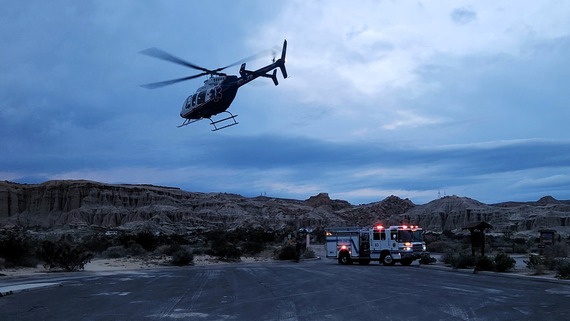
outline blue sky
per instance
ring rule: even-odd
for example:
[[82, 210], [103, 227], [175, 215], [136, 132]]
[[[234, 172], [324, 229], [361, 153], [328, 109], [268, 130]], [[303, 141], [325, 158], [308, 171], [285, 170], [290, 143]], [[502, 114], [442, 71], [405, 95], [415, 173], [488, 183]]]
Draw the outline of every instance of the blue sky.
[[[466, 196], [488, 203], [512, 200], [527, 201], [550, 195], [559, 199], [570, 199], [570, 62], [570, 1], [107, 1], [8, 1], [4, 1], [0, 13], [0, 146], [0, 179], [32, 184], [53, 179], [87, 179], [110, 183], [140, 183], [175, 186], [195, 192], [221, 192], [303, 199], [322, 192], [355, 204], [375, 202], [393, 194], [422, 205], [442, 195]], [[157, 47], [206, 68], [217, 68], [264, 50], [282, 46], [283, 39], [288, 39], [287, 68], [290, 76], [275, 87], [269, 79], [259, 79], [241, 88], [230, 109], [241, 124], [214, 133], [206, 120], [178, 129], [183, 120], [179, 115], [183, 101], [201, 85], [205, 77], [151, 91], [139, 85], [191, 75], [195, 71], [139, 54], [145, 48]], [[271, 62], [271, 56], [247, 63], [250, 70]], [[225, 71], [237, 75], [238, 66]]]

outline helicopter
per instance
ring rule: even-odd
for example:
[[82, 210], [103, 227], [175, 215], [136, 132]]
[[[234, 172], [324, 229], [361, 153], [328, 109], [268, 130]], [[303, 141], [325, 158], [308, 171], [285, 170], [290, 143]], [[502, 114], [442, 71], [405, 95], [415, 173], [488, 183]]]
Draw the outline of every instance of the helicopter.
[[[204, 119], [208, 119], [213, 127], [212, 132], [232, 126], [237, 125], [236, 116], [227, 110], [235, 98], [239, 88], [259, 77], [264, 77], [272, 79], [276, 87], [278, 85], [277, 74], [278, 67], [282, 74], [283, 78], [287, 78], [287, 72], [285, 66], [285, 60], [287, 45], [287, 40], [284, 40], [281, 56], [277, 61], [274, 56], [272, 63], [266, 66], [256, 70], [246, 70], [246, 62], [256, 58], [256, 56], [249, 57], [223, 67], [215, 69], [209, 69], [196, 65], [177, 57], [157, 48], [150, 48], [140, 52], [142, 54], [198, 70], [203, 72], [195, 75], [164, 81], [142, 85], [142, 87], [150, 89], [158, 88], [209, 75], [210, 77], [205, 80], [203, 85], [197, 89], [195, 93], [191, 95], [184, 101], [180, 116], [185, 119], [183, 123], [176, 127], [182, 127]], [[235, 75], [229, 75], [220, 72], [227, 68], [238, 65], [241, 64], [239, 71], [239, 77]], [[230, 116], [217, 120], [213, 120], [212, 117], [221, 113], [226, 113]]]

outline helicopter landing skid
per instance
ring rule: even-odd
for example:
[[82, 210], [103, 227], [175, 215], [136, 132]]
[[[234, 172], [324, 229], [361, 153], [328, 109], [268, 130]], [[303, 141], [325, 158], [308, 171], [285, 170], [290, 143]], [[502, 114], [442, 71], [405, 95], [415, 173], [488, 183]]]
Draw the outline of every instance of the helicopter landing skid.
[[[230, 116], [227, 117], [213, 122], [211, 118], [209, 118], [211, 122], [210, 124], [215, 128], [211, 130], [213, 131], [216, 131], [229, 127], [233, 126], [238, 124], [238, 123], [235, 118], [236, 117], [239, 115], [234, 115], [230, 112], [228, 111], [224, 111], [230, 115]], [[229, 120], [231, 119], [234, 122], [224, 125], [221, 127], [217, 127], [216, 124], [219, 124]]]
[[182, 124], [177, 126], [179, 128], [184, 127], [182, 126], [186, 126], [192, 123], [199, 121], [201, 119], [185, 119], [183, 123]]

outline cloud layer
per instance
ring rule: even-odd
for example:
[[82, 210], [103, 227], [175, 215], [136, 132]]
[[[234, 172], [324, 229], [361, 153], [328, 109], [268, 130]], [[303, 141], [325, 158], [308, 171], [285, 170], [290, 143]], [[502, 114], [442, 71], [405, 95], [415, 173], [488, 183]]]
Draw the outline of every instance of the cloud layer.
[[[327, 2], [290, 1], [281, 3], [220, 1], [201, 5], [185, 2], [107, 3], [8, 1], [0, 15], [0, 34], [7, 45], [0, 53], [0, 179], [31, 183], [51, 179], [91, 179], [99, 181], [175, 185], [191, 191], [234, 192], [253, 197], [262, 193], [279, 197], [306, 198], [322, 191], [357, 204], [380, 200], [392, 194], [423, 204], [443, 194], [465, 195], [489, 203], [507, 200], [534, 200], [548, 194], [560, 199], [570, 199], [570, 142], [567, 133], [570, 69], [570, 4], [553, 1], [492, 2], [447, 1], [402, 3], [385, 1]], [[260, 79], [241, 89], [231, 108], [241, 124], [212, 134], [206, 120], [181, 129], [174, 127], [183, 122], [177, 114], [185, 98], [201, 85], [201, 79], [152, 91], [140, 88], [140, 84], [191, 75], [195, 71], [137, 54], [153, 45], [208, 68], [222, 66], [259, 51], [281, 45], [284, 38], [288, 40], [287, 66], [290, 76], [276, 87], [267, 79]], [[248, 69], [260, 68], [272, 58], [248, 62]]]

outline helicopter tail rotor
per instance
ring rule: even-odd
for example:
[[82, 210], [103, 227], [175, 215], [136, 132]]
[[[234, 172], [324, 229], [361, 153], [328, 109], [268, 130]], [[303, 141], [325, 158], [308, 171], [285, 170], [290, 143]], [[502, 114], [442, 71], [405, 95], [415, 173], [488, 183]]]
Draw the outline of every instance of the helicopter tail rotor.
[[287, 46], [287, 42], [285, 39], [284, 41], [281, 58], [278, 61], [278, 65], [280, 69], [283, 76], [283, 78], [287, 78], [287, 72], [285, 66], [285, 61]]

